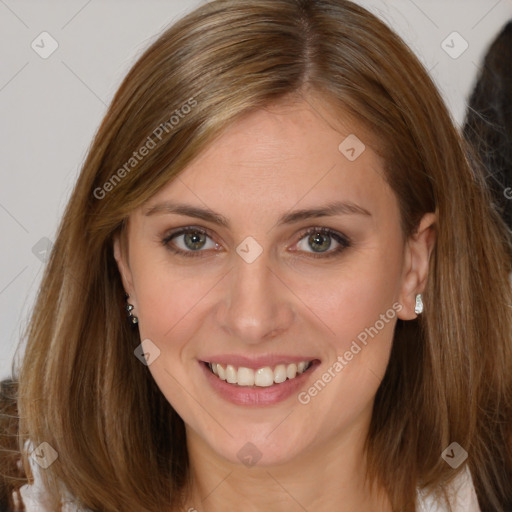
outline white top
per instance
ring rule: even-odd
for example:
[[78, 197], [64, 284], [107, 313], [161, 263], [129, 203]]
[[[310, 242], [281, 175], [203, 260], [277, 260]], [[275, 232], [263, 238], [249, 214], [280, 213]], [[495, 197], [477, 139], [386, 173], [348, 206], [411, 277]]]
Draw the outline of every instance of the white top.
[[[448, 492], [450, 498], [450, 502], [453, 512], [481, 512], [470, 472], [466, 463], [465, 470], [458, 475], [451, 485]], [[427, 494], [418, 490], [416, 506], [418, 512], [447, 512], [448, 509], [445, 503], [439, 503], [432, 494]]]
[[[466, 463], [464, 471], [459, 474], [452, 484], [449, 491], [451, 505], [453, 512], [482, 512], [479, 507], [470, 472]], [[41, 469], [38, 464], [34, 461], [33, 457], [29, 457], [30, 465], [34, 479], [34, 483], [30, 485], [26, 484], [20, 488], [20, 491], [26, 512], [55, 512], [51, 508], [48, 502], [43, 482], [40, 473]], [[418, 512], [448, 512], [447, 504], [438, 502], [432, 494], [427, 494], [418, 490], [416, 506]], [[74, 502], [71, 496], [69, 496], [62, 501], [62, 512], [90, 512], [89, 509], [82, 508]]]

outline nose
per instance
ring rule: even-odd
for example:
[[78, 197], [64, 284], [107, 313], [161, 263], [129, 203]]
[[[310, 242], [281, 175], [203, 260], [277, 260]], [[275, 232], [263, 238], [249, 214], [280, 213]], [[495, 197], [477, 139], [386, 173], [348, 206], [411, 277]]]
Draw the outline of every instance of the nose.
[[293, 303], [293, 294], [280, 277], [276, 270], [272, 269], [265, 251], [254, 261], [249, 263], [236, 256], [235, 267], [228, 275], [223, 305], [221, 309], [219, 320], [221, 326], [232, 338], [248, 344], [257, 344], [271, 339], [290, 328], [295, 318], [295, 309]]

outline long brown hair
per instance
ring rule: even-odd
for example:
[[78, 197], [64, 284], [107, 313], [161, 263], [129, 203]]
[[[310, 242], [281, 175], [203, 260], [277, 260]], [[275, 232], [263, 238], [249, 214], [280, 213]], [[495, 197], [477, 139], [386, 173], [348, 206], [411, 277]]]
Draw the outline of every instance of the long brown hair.
[[425, 312], [418, 321], [398, 322], [389, 366], [377, 394], [367, 445], [368, 477], [383, 483], [395, 511], [413, 511], [417, 486], [441, 490], [464, 468], [452, 469], [441, 457], [442, 450], [455, 441], [469, 453], [468, 461], [482, 509], [500, 511], [512, 500], [512, 355], [509, 275], [511, 256], [506, 230], [490, 201], [481, 172], [470, 165], [465, 148], [441, 98], [423, 66], [396, 34], [369, 12], [346, 0], [216, 0], [192, 12], [167, 30], [138, 60], [119, 88], [93, 142], [65, 212], [45, 273], [26, 337], [26, 352], [19, 372], [20, 446], [28, 436], [35, 446], [46, 441], [58, 452], [58, 459], [42, 473], [53, 490], [59, 483], [91, 510], [153, 512], [180, 505], [189, 479], [184, 425], [133, 352], [140, 343], [137, 329], [130, 326], [124, 311], [124, 291], [113, 255], [112, 238], [123, 229], [127, 216], [183, 170], [204, 149], [241, 115], [285, 98], [314, 91], [337, 110], [355, 116], [376, 138], [386, 162], [386, 177], [399, 200], [404, 235], [411, 236], [425, 212], [437, 212], [437, 240], [424, 297]]

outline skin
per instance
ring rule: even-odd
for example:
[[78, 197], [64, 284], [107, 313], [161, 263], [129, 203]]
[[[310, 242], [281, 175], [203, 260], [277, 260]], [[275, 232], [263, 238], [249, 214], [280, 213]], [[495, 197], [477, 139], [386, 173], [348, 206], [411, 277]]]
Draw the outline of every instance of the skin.
[[[396, 319], [413, 320], [415, 296], [424, 290], [434, 239], [434, 214], [424, 215], [416, 234], [406, 241], [402, 233], [397, 198], [383, 178], [383, 162], [370, 146], [370, 136], [347, 116], [344, 125], [335, 127], [326, 107], [312, 100], [278, 105], [249, 114], [232, 125], [179, 176], [129, 216], [125, 238], [115, 239], [114, 250], [123, 282], [139, 322], [141, 340], [150, 339], [161, 352], [148, 368], [160, 389], [185, 422], [191, 467], [191, 484], [187, 507], [200, 511], [234, 510], [315, 511], [391, 510], [390, 503], [377, 484], [371, 490], [364, 485], [365, 470], [363, 445], [369, 426], [374, 398], [388, 363]], [[198, 362], [216, 354], [233, 353], [251, 356], [276, 353], [313, 356], [321, 361], [301, 390], [307, 390], [349, 347], [358, 334], [374, 324], [395, 303], [402, 305], [399, 313], [305, 406], [294, 396], [270, 407], [235, 405], [218, 396], [208, 384]], [[318, 207], [335, 200], [351, 201], [372, 215], [348, 214], [305, 219], [290, 225], [277, 226], [277, 218], [291, 210]], [[174, 229], [191, 226], [211, 230], [200, 249], [203, 257], [187, 257], [174, 254], [161, 242]], [[174, 201], [212, 209], [229, 219], [230, 229], [201, 219], [169, 213], [144, 214], [161, 201]], [[350, 245], [333, 257], [319, 257], [340, 247], [334, 238], [327, 236], [321, 248], [309, 242], [306, 228], [327, 227], [350, 238]], [[351, 132], [367, 143], [365, 151], [352, 163], [337, 148]], [[249, 264], [235, 250], [248, 235], [254, 238], [264, 251]], [[255, 444], [262, 456], [255, 466], [245, 467], [236, 455], [247, 442]], [[193, 240], [182, 235], [168, 243], [192, 253]]]

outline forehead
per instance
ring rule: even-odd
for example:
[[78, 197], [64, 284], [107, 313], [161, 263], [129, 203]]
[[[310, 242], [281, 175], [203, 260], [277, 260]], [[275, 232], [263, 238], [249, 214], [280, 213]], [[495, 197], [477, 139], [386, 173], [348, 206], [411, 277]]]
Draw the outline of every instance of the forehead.
[[175, 179], [163, 188], [144, 205], [145, 210], [163, 200], [178, 200], [209, 207], [215, 211], [235, 209], [256, 212], [282, 212], [285, 208], [318, 206], [318, 204], [343, 200], [357, 203], [366, 208], [370, 206], [378, 212], [393, 212], [396, 207], [396, 198], [384, 178], [384, 162], [372, 147], [374, 139], [348, 115], [331, 116], [324, 106], [303, 101], [291, 103], [277, 104], [250, 113], [233, 123]]

